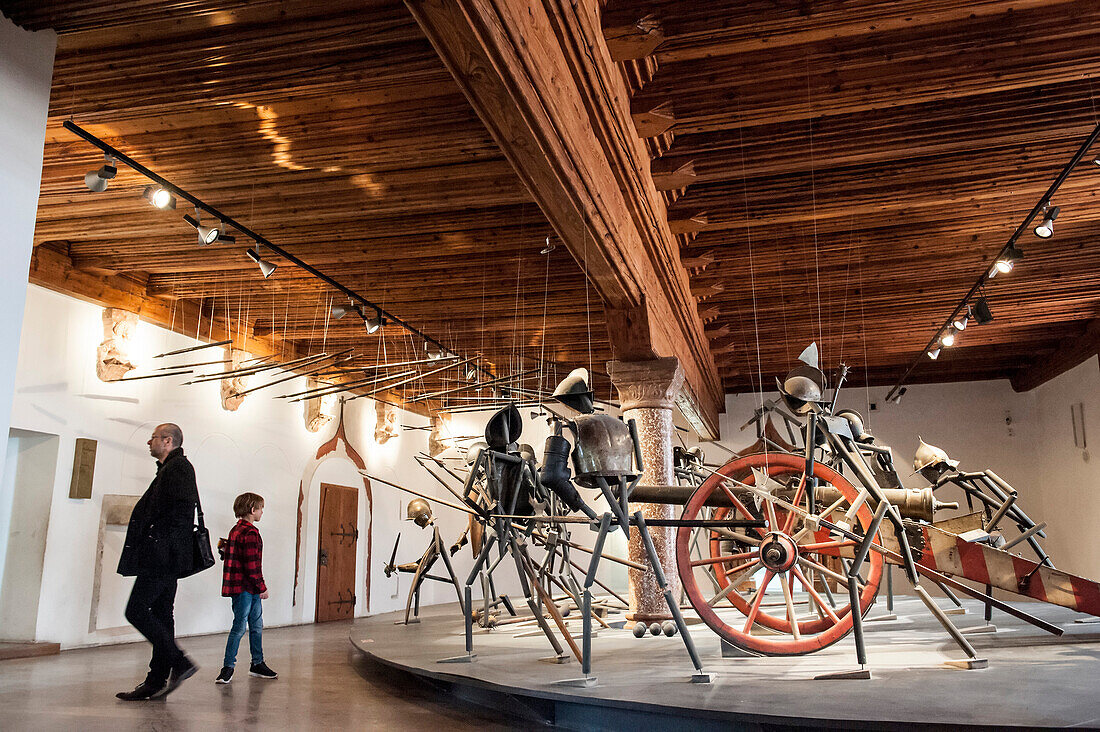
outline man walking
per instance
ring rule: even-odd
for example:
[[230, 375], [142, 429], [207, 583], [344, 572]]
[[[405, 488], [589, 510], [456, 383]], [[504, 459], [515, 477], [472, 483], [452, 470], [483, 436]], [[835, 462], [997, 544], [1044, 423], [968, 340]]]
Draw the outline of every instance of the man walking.
[[136, 504], [131, 515], [118, 568], [119, 575], [137, 577], [125, 611], [126, 618], [153, 646], [148, 675], [134, 690], [115, 694], [120, 700], [133, 701], [161, 697], [171, 692], [199, 669], [180, 649], [175, 642], [173, 610], [178, 578], [190, 575], [193, 570], [193, 530], [198, 494], [194, 470], [182, 451], [183, 435], [178, 425], [167, 423], [156, 426], [148, 443], [150, 453], [157, 461], [157, 473], [149, 487]]

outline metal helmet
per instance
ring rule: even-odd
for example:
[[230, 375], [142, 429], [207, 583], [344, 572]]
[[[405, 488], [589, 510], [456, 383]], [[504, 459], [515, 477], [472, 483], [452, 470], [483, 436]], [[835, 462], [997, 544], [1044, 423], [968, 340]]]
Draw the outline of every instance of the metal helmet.
[[946, 466], [952, 468], [958, 467], [959, 461], [950, 459], [947, 453], [942, 449], [924, 442], [922, 438], [918, 437], [920, 444], [915, 454], [914, 463], [914, 470], [919, 472], [927, 468], [938, 466]]
[[836, 416], [844, 418], [849, 424], [854, 438], [859, 442], [872, 442], [875, 438], [865, 427], [862, 416], [856, 411], [852, 409], [844, 409], [836, 413]]
[[803, 365], [795, 368], [787, 374], [786, 378], [781, 383], [777, 378], [777, 386], [787, 406], [797, 414], [807, 414], [814, 409], [813, 405], [822, 402], [827, 383], [827, 379], [822, 371], [814, 366]]
[[589, 374], [586, 368], [576, 368], [568, 376], [560, 382], [553, 393], [553, 397], [559, 402], [583, 414], [590, 414], [594, 412], [593, 393], [589, 385]]
[[474, 463], [481, 451], [488, 448], [488, 444], [483, 441], [478, 441], [471, 444], [467, 449], [464, 461], [465, 465], [470, 466]]
[[432, 512], [429, 503], [425, 499], [417, 497], [409, 502], [407, 508], [407, 519], [413, 521], [418, 526], [422, 528], [427, 526], [432, 521]]
[[537, 457], [532, 446], [526, 443], [520, 443], [518, 446], [518, 452], [523, 459], [529, 462], [537, 463]]
[[488, 420], [485, 430], [485, 438], [489, 447], [497, 451], [506, 451], [510, 445], [516, 443], [522, 431], [522, 417], [514, 404], [510, 404], [497, 412]]

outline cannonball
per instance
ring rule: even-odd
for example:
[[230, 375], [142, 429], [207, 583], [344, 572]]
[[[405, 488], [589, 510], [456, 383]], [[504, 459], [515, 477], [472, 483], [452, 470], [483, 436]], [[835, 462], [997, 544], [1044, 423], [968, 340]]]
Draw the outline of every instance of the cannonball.
[[640, 638], [644, 636], [647, 630], [647, 626], [642, 622], [637, 622], [634, 626], [632, 630], [634, 637]]
[[659, 636], [662, 632], [660, 624], [655, 622], [649, 626], [649, 630], [652, 636]]
[[673, 621], [669, 620], [662, 623], [662, 630], [665, 636], [672, 637], [676, 634], [678, 629], [676, 625]]

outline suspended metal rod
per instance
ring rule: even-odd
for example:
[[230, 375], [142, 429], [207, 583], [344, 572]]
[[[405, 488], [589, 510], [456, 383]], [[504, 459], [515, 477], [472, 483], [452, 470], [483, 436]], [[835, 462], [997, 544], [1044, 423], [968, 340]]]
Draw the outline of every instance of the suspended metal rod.
[[459, 362], [436, 369], [422, 374], [418, 374], [410, 377], [391, 385], [373, 390], [365, 394], [358, 395], [349, 398], [349, 401], [363, 397], [369, 397], [378, 392], [398, 387], [410, 382], [453, 368], [462, 366], [474, 360], [477, 357], [471, 357]]
[[[1038, 202], [1011, 236], [993, 260], [994, 264], [1007, 252], [1027, 229], [1031, 223], [1052, 201], [1054, 195], [1075, 167], [1085, 156], [1088, 150], [1100, 136], [1100, 124], [1098, 124], [1085, 140], [1069, 162], [1056, 178]], [[927, 354], [937, 342], [940, 336], [952, 323], [956, 316], [960, 315], [988, 278], [989, 268], [986, 268], [960, 302], [933, 336], [925, 347], [891, 389], [886, 396], [886, 401], [890, 402], [917, 366], [927, 358]]]
[[499, 377], [488, 381], [469, 384], [461, 386], [426, 394], [421, 394], [409, 401], [415, 402], [437, 397], [448, 394], [470, 389], [474, 389], [524, 378], [538, 372], [540, 369], [534, 369], [518, 374]]
[[289, 403], [298, 402], [330, 395], [343, 392], [375, 385], [395, 378], [399, 378], [407, 374], [414, 373], [410, 371], [399, 374], [376, 377], [371, 377], [366, 379], [350, 382], [343, 384], [336, 384], [319, 391], [314, 390], [313, 392], [289, 399]]
[[263, 389], [301, 377], [306, 377], [322, 369], [330, 367], [330, 365], [317, 366], [314, 364], [311, 368], [304, 371], [293, 373], [287, 376], [268, 383], [251, 388], [237, 393], [237, 396], [242, 397], [253, 392]]

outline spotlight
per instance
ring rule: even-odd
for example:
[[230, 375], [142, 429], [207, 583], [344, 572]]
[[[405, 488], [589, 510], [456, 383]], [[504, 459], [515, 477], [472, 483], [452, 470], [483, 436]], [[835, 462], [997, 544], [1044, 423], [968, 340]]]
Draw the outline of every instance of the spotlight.
[[544, 248], [539, 253], [546, 256], [556, 249], [556, 244], [552, 243], [547, 235]]
[[1055, 206], [1045, 211], [1045, 216], [1042, 222], [1034, 230], [1035, 235], [1042, 239], [1050, 238], [1054, 232], [1054, 222], [1060, 211], [1059, 206]]
[[225, 222], [221, 222], [218, 231], [217, 241], [223, 243], [232, 244], [236, 241], [235, 237], [226, 233], [226, 226]]
[[105, 160], [104, 165], [97, 170], [88, 172], [84, 178], [86, 186], [93, 192], [103, 192], [108, 186], [109, 181], [117, 175], [117, 168], [114, 159], [109, 155], [105, 155]]
[[956, 336], [954, 330], [949, 328], [945, 334], [940, 338], [940, 344], [944, 347], [950, 347], [954, 345]]
[[266, 280], [277, 268], [277, 265], [271, 262], [262, 259], [258, 251], [258, 244], [256, 248], [246, 250], [246, 255], [258, 265], [263, 276]]
[[467, 381], [472, 383], [477, 380], [478, 373], [476, 367], [471, 366], [467, 369], [465, 377]]
[[219, 232], [217, 228], [204, 226], [201, 221], [198, 211], [196, 209], [196, 215], [193, 217], [189, 215], [184, 215], [184, 220], [189, 224], [195, 228], [198, 236], [198, 242], [200, 246], [206, 246], [215, 242], [219, 237]]
[[354, 307], [351, 305], [346, 306], [344, 305], [335, 304], [331, 306], [331, 316], [335, 319], [341, 319]]
[[983, 297], [976, 301], [974, 308], [974, 316], [977, 323], [981, 325], [989, 323], [994, 319], [989, 306], [985, 298]]
[[928, 357], [933, 360], [936, 360], [940, 354], [941, 349], [938, 345], [927, 352]]
[[953, 320], [953, 325], [956, 331], [963, 331], [967, 326], [972, 315], [972, 310], [970, 305], [967, 305], [965, 314], [958, 314]]
[[998, 259], [995, 264], [995, 269], [999, 272], [1007, 274], [1012, 271], [1016, 262], [1023, 257], [1023, 252], [1014, 246], [1016, 245], [1010, 245]]
[[380, 311], [376, 310], [374, 316], [365, 318], [364, 320], [366, 329], [369, 335], [378, 331], [385, 323]]
[[156, 185], [150, 185], [145, 187], [143, 192], [143, 196], [150, 204], [159, 209], [176, 209], [176, 199], [168, 190]]
[[1100, 157], [1098, 157], [1093, 159], [1092, 163], [1100, 167]]

